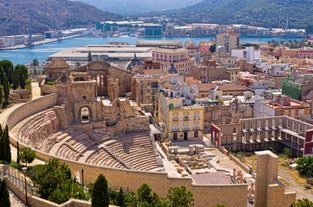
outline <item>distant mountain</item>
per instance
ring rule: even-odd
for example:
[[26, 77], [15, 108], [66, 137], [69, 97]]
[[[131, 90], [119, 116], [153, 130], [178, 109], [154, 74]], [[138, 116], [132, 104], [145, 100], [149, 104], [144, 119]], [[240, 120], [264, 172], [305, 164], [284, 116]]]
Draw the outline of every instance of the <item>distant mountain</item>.
[[84, 2], [93, 5], [102, 10], [116, 13], [121, 14], [137, 14], [152, 11], [158, 11], [174, 9], [181, 8], [195, 4], [200, 2], [203, 0], [81, 0], [79, 1]]
[[27, 34], [29, 30], [30, 15], [32, 18], [32, 27], [33, 33], [40, 33], [52, 29], [65, 29], [79, 27], [85, 27], [94, 23], [97, 21], [112, 20], [119, 20], [123, 18], [122, 16], [103, 11], [87, 4], [80, 2], [74, 2], [66, 0], [0, 0], [0, 36], [16, 34]]
[[167, 11], [163, 12], [153, 13], [150, 15], [160, 15], [165, 14], [171, 17], [181, 24], [197, 22], [225, 24], [231, 24], [235, 23], [240, 24], [244, 24], [267, 27], [273, 27], [285, 28], [288, 21], [288, 28], [306, 28], [307, 25], [313, 24], [313, 0], [239, 0], [205, 0], [197, 4], [181, 9]]

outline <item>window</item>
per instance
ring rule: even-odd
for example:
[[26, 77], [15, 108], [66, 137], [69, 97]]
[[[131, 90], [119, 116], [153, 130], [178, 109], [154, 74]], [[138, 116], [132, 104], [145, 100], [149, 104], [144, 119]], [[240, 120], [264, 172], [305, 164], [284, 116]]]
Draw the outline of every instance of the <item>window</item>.
[[82, 123], [86, 123], [89, 122], [89, 117], [90, 119], [89, 115], [90, 117], [89, 113], [89, 109], [87, 107], [83, 107], [82, 109], [81, 107], [81, 121]]

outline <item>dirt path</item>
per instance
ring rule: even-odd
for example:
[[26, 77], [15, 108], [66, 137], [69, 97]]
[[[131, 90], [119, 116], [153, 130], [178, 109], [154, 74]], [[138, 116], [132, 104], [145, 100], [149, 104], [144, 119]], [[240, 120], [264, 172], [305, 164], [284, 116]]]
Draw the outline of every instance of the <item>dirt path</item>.
[[306, 190], [304, 186], [297, 184], [295, 180], [293, 178], [288, 172], [288, 170], [287, 170], [282, 167], [280, 167], [279, 170], [279, 176], [281, 176], [285, 184], [286, 190], [287, 192], [291, 191], [295, 191], [297, 199], [307, 198], [308, 199], [311, 201], [313, 201], [313, 195], [311, 192], [311, 190]]

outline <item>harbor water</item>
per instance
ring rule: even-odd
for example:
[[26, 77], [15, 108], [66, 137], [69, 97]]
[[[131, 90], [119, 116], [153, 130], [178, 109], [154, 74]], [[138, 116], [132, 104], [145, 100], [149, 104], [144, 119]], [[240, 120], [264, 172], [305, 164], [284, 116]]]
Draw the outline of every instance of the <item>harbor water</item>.
[[[42, 62], [46, 61], [48, 56], [66, 49], [71, 48], [93, 44], [106, 44], [110, 42], [125, 42], [132, 45], [136, 44], [136, 41], [143, 40], [181, 40], [183, 43], [189, 40], [193, 41], [197, 43], [204, 41], [214, 40], [216, 37], [176, 37], [170, 38], [166, 37], [160, 38], [150, 38], [136, 37], [120, 36], [118, 37], [77, 37], [69, 39], [60, 40], [58, 41], [26, 48], [10, 50], [0, 50], [0, 60], [6, 59], [12, 61], [14, 65], [19, 64], [28, 64], [32, 62], [35, 58]], [[256, 43], [263, 42], [267, 42], [272, 40], [279, 41], [285, 41], [294, 40], [301, 41], [303, 38], [284, 38], [280, 37], [260, 38], [253, 38], [241, 37], [240, 40], [242, 42]]]

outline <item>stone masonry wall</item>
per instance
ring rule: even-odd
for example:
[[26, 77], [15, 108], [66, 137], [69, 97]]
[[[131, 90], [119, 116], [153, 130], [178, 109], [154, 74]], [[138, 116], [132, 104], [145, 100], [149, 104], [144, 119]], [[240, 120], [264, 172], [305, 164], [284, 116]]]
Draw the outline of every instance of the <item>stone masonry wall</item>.
[[14, 111], [7, 117], [6, 124], [8, 125], [9, 129], [11, 129], [19, 122], [27, 117], [44, 110], [52, 107], [57, 104], [56, 103], [57, 98], [56, 94], [49, 94], [51, 95], [44, 96], [34, 100], [30, 101], [18, 108]]
[[[84, 178], [85, 184], [87, 183], [94, 182], [99, 174], [104, 173], [111, 187], [118, 189], [121, 187], [125, 190], [135, 192], [143, 183], [147, 183], [151, 187], [153, 191], [160, 195], [160, 197], [165, 198], [170, 187], [175, 187], [186, 186], [187, 190], [192, 192], [195, 200], [193, 205], [196, 207], [203, 207], [214, 206], [218, 204], [223, 204], [229, 207], [241, 207], [247, 205], [247, 184], [211, 185], [200, 185], [194, 184], [191, 178], [174, 178], [168, 177], [167, 173], [161, 173], [125, 170], [95, 166], [94, 166], [65, 159], [58, 158], [60, 160], [69, 166], [73, 175], [79, 175], [82, 169], [84, 169]], [[56, 102], [56, 97], [53, 95], [47, 97], [43, 97], [44, 99], [37, 100], [25, 104], [20, 107], [17, 112], [13, 112], [8, 118], [8, 123], [10, 123], [10, 130], [19, 121], [39, 111], [39, 109], [44, 109], [50, 107], [51, 104]], [[36, 150], [36, 154], [37, 158], [47, 161], [52, 158], [57, 158], [41, 151]], [[11, 144], [16, 146], [16, 138], [11, 135], [10, 140]], [[24, 147], [22, 143], [20, 143], [20, 147]]]

